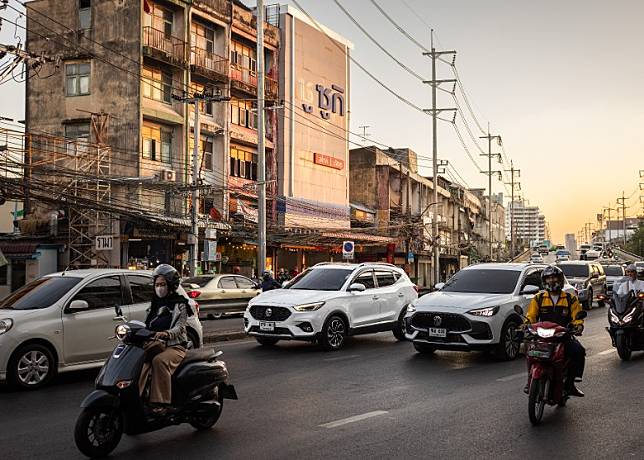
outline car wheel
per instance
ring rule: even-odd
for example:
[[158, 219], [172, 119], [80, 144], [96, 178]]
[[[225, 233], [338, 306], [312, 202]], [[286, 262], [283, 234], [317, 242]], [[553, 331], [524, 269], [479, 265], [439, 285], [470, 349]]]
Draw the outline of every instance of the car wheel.
[[33, 390], [38, 389], [47, 384], [54, 376], [56, 369], [56, 364], [53, 354], [49, 348], [40, 344], [28, 344], [15, 351], [10, 360], [8, 370], [8, 375], [10, 383], [15, 387], [28, 390]]
[[274, 346], [279, 340], [279, 339], [267, 337], [256, 337], [257, 342], [262, 345], [265, 346]]
[[346, 341], [347, 333], [347, 326], [344, 319], [337, 315], [333, 315], [328, 318], [323, 327], [321, 332], [320, 343], [325, 350], [330, 351], [335, 351], [341, 349]]
[[518, 356], [521, 343], [520, 336], [517, 328], [519, 324], [516, 319], [509, 319], [504, 325], [501, 332], [501, 338], [496, 350], [496, 356], [500, 359], [506, 361], [514, 360]]
[[393, 328], [392, 331], [395, 338], [400, 341], [406, 341], [405, 334], [405, 326], [404, 319], [406, 312], [406, 308], [401, 311], [398, 320], [396, 324]]
[[208, 319], [213, 319], [218, 320], [224, 317], [224, 313], [220, 312], [216, 312], [218, 313], [209, 313], [207, 316]]
[[194, 349], [200, 348], [201, 344], [200, 343], [198, 334], [193, 330], [192, 329], [188, 329], [187, 331], [188, 341], [189, 339], [192, 343]]
[[413, 345], [416, 351], [421, 354], [433, 354], [436, 350], [436, 348], [432, 345], [424, 343], [416, 342], [414, 342]]

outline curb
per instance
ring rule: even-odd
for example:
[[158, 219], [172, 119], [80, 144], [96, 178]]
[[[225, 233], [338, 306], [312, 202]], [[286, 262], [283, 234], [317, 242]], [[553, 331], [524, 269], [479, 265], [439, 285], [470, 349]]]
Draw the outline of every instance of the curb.
[[204, 335], [203, 340], [204, 344], [211, 343], [226, 341], [230, 341], [239, 340], [243, 339], [247, 337], [246, 333], [242, 331], [225, 331], [207, 335]]

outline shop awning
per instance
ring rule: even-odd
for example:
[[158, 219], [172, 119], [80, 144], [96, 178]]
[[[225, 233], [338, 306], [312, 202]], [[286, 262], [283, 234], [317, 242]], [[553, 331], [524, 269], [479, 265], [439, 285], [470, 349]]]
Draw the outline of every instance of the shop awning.
[[39, 243], [28, 242], [20, 241], [8, 241], [0, 241], [0, 250], [5, 257], [12, 258], [22, 258], [31, 257], [35, 252], [39, 245]]
[[396, 238], [373, 235], [355, 232], [345, 232], [340, 231], [336, 232], [323, 232], [319, 235], [325, 238], [332, 238], [340, 240], [349, 240], [353, 241], [357, 244], [363, 243], [379, 243], [383, 244], [396, 243], [397, 239]]

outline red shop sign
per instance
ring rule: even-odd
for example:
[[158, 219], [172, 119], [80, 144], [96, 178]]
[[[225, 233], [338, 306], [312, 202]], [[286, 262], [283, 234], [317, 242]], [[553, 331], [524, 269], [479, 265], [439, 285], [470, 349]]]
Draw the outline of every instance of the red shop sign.
[[342, 160], [331, 156], [318, 153], [314, 153], [314, 163], [320, 165], [328, 167], [339, 170], [343, 170], [345, 166], [345, 162]]

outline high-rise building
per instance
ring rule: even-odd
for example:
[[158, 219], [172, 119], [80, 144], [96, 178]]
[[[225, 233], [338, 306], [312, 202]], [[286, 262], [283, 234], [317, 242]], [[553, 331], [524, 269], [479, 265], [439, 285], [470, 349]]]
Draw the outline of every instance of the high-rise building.
[[546, 239], [546, 225], [545, 216], [541, 214], [538, 206], [527, 206], [521, 201], [516, 201], [509, 204], [506, 211], [506, 222], [505, 229], [507, 238], [510, 239], [511, 223], [514, 228], [514, 235], [517, 241], [522, 241], [526, 244]]

